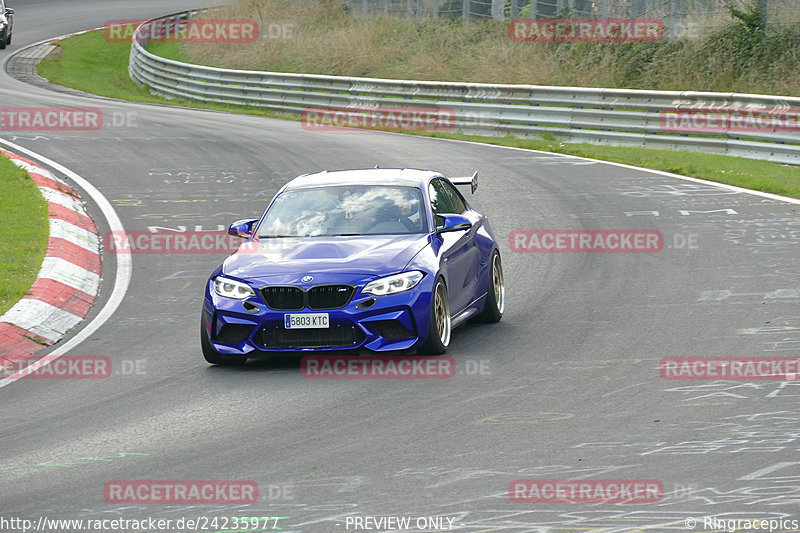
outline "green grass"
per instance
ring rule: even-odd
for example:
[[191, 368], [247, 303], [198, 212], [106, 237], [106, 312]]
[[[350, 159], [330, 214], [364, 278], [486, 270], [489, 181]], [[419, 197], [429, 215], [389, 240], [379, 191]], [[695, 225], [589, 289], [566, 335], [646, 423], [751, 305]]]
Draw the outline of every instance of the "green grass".
[[160, 57], [181, 62], [192, 62], [192, 60], [184, 50], [182, 46], [178, 43], [166, 42], [153, 42], [146, 47], [148, 51]]
[[[561, 143], [553, 139], [522, 139], [510, 137], [486, 137], [457, 134], [416, 132], [417, 134], [466, 140], [554, 152], [611, 161], [661, 170], [772, 193], [800, 198], [800, 167], [779, 164], [765, 161], [686, 151], [677, 151], [571, 143]], [[107, 43], [101, 32], [97, 31], [68, 38], [58, 43], [62, 50], [61, 58], [47, 58], [39, 64], [39, 73], [53, 82], [80, 90], [105, 96], [143, 102], [162, 103], [198, 108], [292, 119], [297, 119], [258, 108], [251, 108], [222, 104], [195, 102], [179, 99], [169, 100], [153, 95], [129, 79], [127, 69], [130, 46], [125, 43]], [[156, 43], [149, 50], [180, 60], [187, 60], [181, 47], [172, 43]]]
[[[314, 2], [287, 2], [283, 0], [237, 0], [206, 12], [205, 18], [258, 20], [261, 24], [287, 22], [297, 25], [293, 37], [285, 40], [264, 39], [236, 44], [199, 42], [181, 44], [181, 50], [195, 63], [223, 68], [381, 78], [565, 86], [753, 93], [800, 96], [800, 2], [793, 0], [767, 30], [759, 29], [760, 17], [747, 12], [737, 16], [722, 8], [717, 16], [692, 18], [692, 37], [660, 42], [516, 42], [509, 37], [509, 22], [476, 19], [467, 25], [448, 17], [405, 20], [394, 17], [366, 18], [352, 15], [342, 0], [318, 0]], [[745, 1], [755, 9], [758, 1]], [[710, 24], [716, 31], [700, 29]]]
[[161, 100], [151, 96], [146, 88], [139, 86], [131, 81], [127, 72], [130, 44], [105, 41], [102, 30], [74, 36], [60, 43], [62, 47], [61, 57], [44, 59], [37, 67], [40, 75], [58, 84], [92, 93], [119, 99], [132, 99], [145, 102], [160, 102]]
[[0, 316], [4, 313], [27, 293], [37, 276], [45, 254], [49, 235], [47, 204], [35, 184], [25, 171], [0, 154]]
[[486, 138], [482, 136], [442, 133], [426, 134], [426, 135], [559, 153], [632, 165], [674, 173], [795, 198], [800, 198], [800, 167], [780, 164], [759, 160], [689, 151], [680, 151], [631, 147], [597, 145], [585, 143], [563, 143], [550, 139], [523, 139], [511, 137]]
[[[234, 105], [198, 102], [180, 98], [169, 99], [151, 94], [147, 88], [137, 84], [130, 79], [128, 72], [130, 49], [130, 43], [110, 42], [106, 40], [102, 31], [98, 30], [70, 37], [57, 43], [60, 48], [60, 56], [43, 59], [37, 66], [40, 75], [57, 84], [94, 94], [107, 97], [147, 103], [155, 103], [231, 112], [242, 112], [241, 108]], [[257, 108], [250, 108], [247, 113], [269, 116], [279, 116]], [[156, 51], [161, 47], [170, 47], [170, 43], [156, 43], [153, 47]]]

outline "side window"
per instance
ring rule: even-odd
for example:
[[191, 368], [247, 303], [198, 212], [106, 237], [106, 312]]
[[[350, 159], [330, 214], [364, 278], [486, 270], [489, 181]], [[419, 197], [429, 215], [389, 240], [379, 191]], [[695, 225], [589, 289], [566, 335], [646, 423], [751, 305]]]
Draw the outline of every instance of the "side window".
[[463, 198], [457, 189], [451, 183], [441, 180], [442, 185], [446, 191], [451, 201], [454, 210], [453, 213], [459, 214], [463, 214], [467, 210], [465, 202]]
[[429, 189], [430, 200], [432, 209], [434, 214], [448, 213], [452, 213], [456, 212], [449, 195], [444, 187], [444, 185], [440, 179], [435, 179], [431, 181]]

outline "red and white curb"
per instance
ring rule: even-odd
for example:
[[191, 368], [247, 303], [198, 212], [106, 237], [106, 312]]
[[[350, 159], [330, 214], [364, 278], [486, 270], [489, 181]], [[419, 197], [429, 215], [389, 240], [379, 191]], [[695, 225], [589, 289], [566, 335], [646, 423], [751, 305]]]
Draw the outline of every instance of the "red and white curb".
[[0, 153], [28, 172], [38, 187], [48, 204], [50, 235], [47, 250], [37, 278], [27, 295], [0, 318], [0, 368], [31, 356], [45, 345], [53, 345], [86, 317], [95, 301], [99, 290], [101, 270], [100, 240], [96, 226], [88, 215], [81, 199], [73, 189], [50, 172], [32, 161], [0, 148]]

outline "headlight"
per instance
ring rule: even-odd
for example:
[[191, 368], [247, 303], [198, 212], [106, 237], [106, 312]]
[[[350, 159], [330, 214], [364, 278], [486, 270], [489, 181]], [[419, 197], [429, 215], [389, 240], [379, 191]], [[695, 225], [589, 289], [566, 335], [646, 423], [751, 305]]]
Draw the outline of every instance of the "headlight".
[[220, 276], [214, 279], [214, 288], [216, 293], [221, 296], [234, 299], [241, 300], [255, 296], [255, 294], [251, 287], [244, 283]]
[[379, 296], [402, 292], [410, 289], [417, 285], [424, 275], [421, 271], [410, 271], [377, 279], [367, 283], [361, 293], [368, 293]]

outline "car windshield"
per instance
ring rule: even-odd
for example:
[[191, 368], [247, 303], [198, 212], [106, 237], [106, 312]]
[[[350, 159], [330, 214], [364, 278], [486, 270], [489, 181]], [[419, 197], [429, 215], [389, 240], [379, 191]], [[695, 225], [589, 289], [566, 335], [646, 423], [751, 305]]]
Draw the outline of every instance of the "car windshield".
[[427, 228], [426, 218], [422, 209], [423, 204], [421, 190], [411, 187], [372, 185], [355, 185], [351, 186], [331, 186], [287, 191], [278, 196], [269, 209], [258, 231], [260, 238], [398, 234], [425, 233]]

